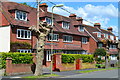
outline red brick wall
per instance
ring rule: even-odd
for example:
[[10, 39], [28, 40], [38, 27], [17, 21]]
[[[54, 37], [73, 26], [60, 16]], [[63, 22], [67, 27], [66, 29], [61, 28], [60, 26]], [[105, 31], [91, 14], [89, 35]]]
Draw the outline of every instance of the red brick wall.
[[17, 29], [22, 29], [29, 30], [27, 28], [18, 26], [14, 26], [16, 27], [11, 27], [10, 36], [11, 36], [10, 39], [11, 42], [26, 42], [32, 45], [32, 48], [34, 48], [36, 43], [36, 38], [32, 33], [31, 39], [17, 39]]
[[81, 61], [79, 60], [77, 60], [73, 63], [65, 63], [67, 64], [63, 63], [62, 62], [62, 58], [61, 60], [62, 57], [60, 53], [53, 55], [54, 56], [53, 59], [53, 70], [56, 71], [66, 71], [73, 70], [77, 70], [81, 69]]
[[[65, 44], [72, 44], [79, 45], [80, 48], [81, 46], [80, 36], [72, 35], [69, 36], [73, 36], [73, 42], [63, 42], [63, 35], [67, 35], [69, 34], [60, 33], [56, 33], [54, 34], [59, 34], [59, 41], [53, 41], [53, 43], [57, 43], [60, 48], [61, 46], [61, 49], [64, 45]], [[51, 41], [48, 41], [46, 38], [46, 43], [51, 43]]]
[[95, 49], [97, 49], [97, 45], [96, 41], [92, 38], [90, 36], [89, 43], [89, 47], [90, 53], [94, 53]]
[[[87, 50], [87, 53], [90, 53], [90, 49], [89, 45], [90, 45], [89, 39], [88, 37], [88, 42], [84, 44], [82, 43], [81, 42], [82, 46], [82, 49]], [[81, 38], [82, 38], [82, 37], [81, 36]]]

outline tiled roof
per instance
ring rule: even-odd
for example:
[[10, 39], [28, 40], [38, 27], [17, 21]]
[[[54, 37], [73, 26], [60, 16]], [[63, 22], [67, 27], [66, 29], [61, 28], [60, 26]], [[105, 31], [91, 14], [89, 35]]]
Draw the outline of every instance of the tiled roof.
[[85, 25], [85, 29], [98, 41], [101, 41], [102, 38], [98, 38], [94, 33], [95, 32], [99, 32], [104, 33], [115, 36], [113, 33], [103, 29], [98, 29], [98, 28], [87, 25], [83, 24], [84, 27]]
[[[54, 25], [55, 25], [53, 29], [55, 32], [59, 32], [71, 34], [84, 36], [88, 36], [88, 34], [84, 32], [81, 32], [75, 29], [74, 24], [75, 26], [74, 22], [76, 22], [68, 17], [62, 16], [63, 15], [54, 14], [54, 20], [55, 18]], [[63, 21], [71, 23], [70, 24], [69, 28], [70, 27], [69, 29], [63, 29], [62, 26], [61, 27], [58, 23], [59, 21]], [[40, 17], [51, 17], [52, 13], [50, 12], [40, 12]], [[79, 23], [79, 25], [80, 25], [80, 24]]]
[[[36, 24], [36, 9], [25, 5], [20, 4], [13, 2], [2, 2], [2, 7], [4, 16], [6, 16], [7, 20], [9, 20], [12, 25], [24, 26], [29, 27]], [[25, 21], [16, 20], [12, 14], [10, 13], [11, 9], [12, 11], [15, 10], [19, 10], [24, 11], [28, 13], [29, 13], [28, 15], [28, 19], [29, 20]]]

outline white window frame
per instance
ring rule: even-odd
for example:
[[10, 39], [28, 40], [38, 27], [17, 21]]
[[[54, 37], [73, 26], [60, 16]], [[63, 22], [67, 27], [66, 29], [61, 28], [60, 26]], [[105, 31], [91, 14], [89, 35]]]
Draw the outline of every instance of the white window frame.
[[82, 42], [83, 44], [87, 44], [88, 40], [88, 38], [84, 37], [82, 37]]
[[[52, 19], [48, 17], [46, 17], [45, 20], [48, 24], [52, 25]], [[50, 21], [49, 23], [47, 20], [47, 19]]]
[[48, 35], [47, 37], [48, 42], [49, 41], [59, 41], [59, 34], [53, 34], [53, 40], [52, 39], [52, 34], [50, 33], [49, 35], [51, 35], [51, 39], [50, 40]]
[[23, 53], [31, 53], [33, 52], [29, 49], [17, 49], [18, 52]]
[[[20, 39], [31, 39], [31, 31], [30, 30], [18, 29], [17, 30], [17, 38]], [[23, 38], [21, 32], [24, 31]], [[18, 32], [20, 31], [20, 36], [18, 36]], [[25, 36], [25, 32], [27, 32], [27, 37]]]
[[109, 39], [108, 38], [108, 34], [105, 34], [105, 38]]
[[84, 32], [84, 27], [82, 26], [78, 26], [78, 31], [83, 32]]
[[117, 49], [117, 45], [111, 44], [110, 45], [110, 49]]
[[[63, 42], [67, 42], [73, 42], [73, 37], [68, 35], [63, 35]], [[68, 37], [66, 39], [66, 41], [64, 39], [64, 37]], [[71, 41], [70, 39], [71, 37]]]
[[67, 29], [69, 29], [69, 24], [70, 26], [69, 22], [62, 22], [62, 28]]
[[[52, 53], [51, 55], [51, 50], [46, 50], [46, 61], [51, 61], [51, 57]], [[61, 52], [62, 51], [53, 50], [53, 54]]]
[[113, 40], [114, 40], [114, 36], [112, 35], [110, 35], [110, 39]]
[[[17, 10], [15, 12], [15, 19], [16, 19], [19, 20], [27, 21], [27, 13], [25, 12], [21, 11]], [[20, 19], [21, 18], [18, 19], [17, 17], [17, 13], [18, 11], [22, 14], [22, 18]], [[24, 20], [23, 15], [23, 14], [25, 13], [26, 17]], [[18, 16], [20, 17], [20, 15]]]
[[101, 33], [99, 32], [97, 32], [97, 37], [101, 38]]

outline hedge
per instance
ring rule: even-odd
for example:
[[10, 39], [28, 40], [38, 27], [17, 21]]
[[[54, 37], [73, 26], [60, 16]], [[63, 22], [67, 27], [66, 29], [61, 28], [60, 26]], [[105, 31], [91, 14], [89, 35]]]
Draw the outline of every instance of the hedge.
[[11, 57], [12, 59], [12, 63], [15, 64], [32, 64], [33, 63], [32, 58], [33, 60], [33, 57], [31, 53], [26, 53], [12, 52], [8, 53], [2, 52], [0, 54], [1, 58], [0, 56], [0, 69], [3, 68], [7, 67], [6, 66], [5, 63], [6, 65], [6, 59], [7, 57]]
[[73, 62], [77, 59], [80, 59], [81, 58], [84, 64], [85, 63], [91, 63], [95, 60], [94, 59], [93, 55], [79, 54], [62, 54], [62, 63], [75, 63]]
[[32, 46], [30, 46], [32, 45], [26, 42], [10, 42], [10, 48], [11, 46], [10, 51], [11, 52], [16, 52], [17, 49], [31, 49]]

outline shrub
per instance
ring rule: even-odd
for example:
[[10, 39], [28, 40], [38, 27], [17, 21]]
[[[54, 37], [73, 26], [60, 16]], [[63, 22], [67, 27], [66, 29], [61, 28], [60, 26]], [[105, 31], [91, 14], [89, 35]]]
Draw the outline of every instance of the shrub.
[[26, 42], [11, 42], [10, 44], [11, 50], [9, 51], [14, 52], [16, 52], [17, 49], [31, 49], [32, 46], [30, 44]]
[[62, 54], [62, 63], [74, 63], [75, 59], [79, 59], [82, 58], [84, 64], [85, 63], [87, 62], [90, 63], [94, 61], [93, 56], [94, 55], [90, 55], [80, 54]]
[[95, 50], [94, 55], [95, 56], [105, 56], [107, 53], [105, 49], [103, 48], [99, 48]]
[[0, 69], [3, 68], [7, 67], [6, 66], [6, 59], [7, 57], [11, 57], [12, 59], [12, 63], [15, 64], [32, 64], [34, 62], [32, 61], [33, 57], [31, 53], [23, 53], [13, 52], [15, 53], [11, 52], [9, 53], [1, 52], [0, 55], [1, 55], [0, 59], [1, 61], [0, 65]]

